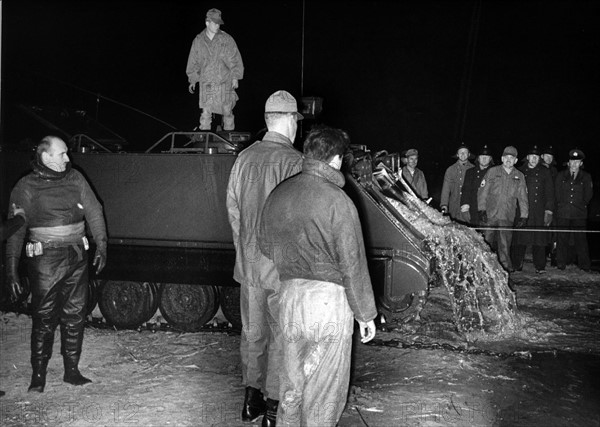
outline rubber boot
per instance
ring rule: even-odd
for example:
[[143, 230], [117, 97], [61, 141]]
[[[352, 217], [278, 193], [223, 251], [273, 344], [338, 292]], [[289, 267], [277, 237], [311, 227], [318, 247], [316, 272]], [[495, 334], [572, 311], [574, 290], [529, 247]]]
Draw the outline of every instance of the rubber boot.
[[80, 359], [83, 337], [83, 327], [72, 327], [61, 325], [61, 343], [64, 366], [64, 371], [65, 369], [63, 381], [78, 386], [93, 382], [88, 378], [84, 377], [80, 372], [78, 368], [79, 359]]
[[266, 412], [263, 418], [262, 423], [262, 427], [276, 427], [276, 421], [279, 402], [278, 400], [267, 399], [266, 404]]
[[78, 386], [87, 384], [93, 382], [88, 378], [84, 377], [80, 372], [78, 368], [79, 357], [75, 358], [71, 358], [63, 357], [64, 361], [64, 367], [65, 371], [63, 381]]
[[52, 354], [54, 339], [54, 328], [44, 323], [38, 318], [34, 317], [32, 326], [31, 345], [31, 355], [32, 377], [28, 392], [36, 392], [43, 393], [46, 382], [47, 366]]
[[253, 422], [266, 412], [266, 406], [263, 394], [260, 390], [253, 387], [247, 386], [246, 390], [243, 408], [242, 413], [242, 421], [247, 422]]
[[48, 360], [38, 360], [32, 360], [32, 365], [33, 371], [30, 386], [29, 384], [28, 392], [36, 392], [43, 393], [46, 383], [47, 366]]

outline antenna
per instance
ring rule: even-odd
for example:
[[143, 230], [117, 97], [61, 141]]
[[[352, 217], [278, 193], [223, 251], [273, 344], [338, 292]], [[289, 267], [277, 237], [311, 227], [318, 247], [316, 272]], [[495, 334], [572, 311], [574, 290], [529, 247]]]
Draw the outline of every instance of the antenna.
[[466, 54], [465, 65], [461, 82], [460, 94], [459, 96], [454, 136], [454, 142], [463, 141], [467, 115], [473, 71], [481, 14], [482, 4], [482, 0], [475, 0], [473, 10]]
[[305, 0], [303, 0], [302, 5], [302, 29], [301, 52], [301, 76], [300, 97], [304, 96], [304, 59], [305, 37]]

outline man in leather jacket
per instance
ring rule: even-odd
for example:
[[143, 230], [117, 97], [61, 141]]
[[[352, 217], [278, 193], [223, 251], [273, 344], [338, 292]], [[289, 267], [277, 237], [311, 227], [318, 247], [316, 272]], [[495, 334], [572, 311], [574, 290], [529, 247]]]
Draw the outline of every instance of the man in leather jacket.
[[6, 248], [7, 282], [13, 298], [18, 299], [23, 290], [18, 273], [18, 266], [26, 233], [28, 237], [26, 252], [28, 259], [28, 275], [31, 287], [33, 312], [32, 317], [31, 351], [32, 377], [28, 391], [44, 392], [47, 366], [52, 353], [55, 330], [60, 322], [62, 352], [65, 370], [63, 381], [75, 385], [82, 385], [92, 381], [79, 373], [78, 365], [82, 348], [88, 291], [88, 242], [85, 236], [85, 220], [89, 226], [96, 244], [96, 250], [93, 262], [98, 274], [105, 266], [107, 239], [102, 207], [82, 174], [71, 168], [66, 145], [63, 140], [55, 136], [46, 136], [38, 145], [32, 165], [33, 171], [18, 182], [11, 193], [10, 206], [18, 206], [24, 209], [26, 216], [24, 226], [8, 239]]
[[344, 131], [327, 127], [314, 127], [304, 142], [304, 158], [301, 173], [280, 183], [268, 197], [261, 218], [259, 244], [261, 251], [275, 263], [281, 282], [279, 305], [279, 325], [283, 332], [283, 365], [281, 369], [280, 402], [277, 424], [287, 426], [336, 426], [346, 403], [349, 384], [353, 327], [354, 319], [358, 322], [363, 343], [370, 341], [376, 334], [374, 320], [377, 314], [367, 262], [360, 221], [355, 205], [342, 189], [345, 183], [344, 175], [340, 171], [343, 156], [349, 143], [348, 135]]

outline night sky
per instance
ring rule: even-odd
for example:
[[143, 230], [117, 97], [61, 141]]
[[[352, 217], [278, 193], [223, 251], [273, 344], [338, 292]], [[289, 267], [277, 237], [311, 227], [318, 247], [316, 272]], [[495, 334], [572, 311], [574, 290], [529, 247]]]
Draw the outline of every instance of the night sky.
[[[240, 100], [235, 109], [237, 129], [256, 132], [264, 126], [262, 114], [266, 97], [277, 89], [285, 89], [297, 96], [323, 96], [325, 109], [318, 121], [348, 130], [353, 142], [392, 152], [416, 146], [420, 151], [420, 166], [433, 182], [452, 161], [451, 157], [462, 139], [476, 151], [486, 143], [494, 149], [497, 161], [504, 145], [514, 144], [523, 156], [531, 145], [554, 145], [560, 164], [565, 160], [568, 150], [576, 146], [586, 151], [588, 169], [597, 180], [599, 174], [594, 167], [600, 151], [597, 139], [600, 134], [600, 36], [600, 1], [403, 1], [305, 2], [303, 56], [303, 4], [301, 0], [272, 2], [228, 1], [52, 1], [4, 0], [2, 22], [2, 98], [5, 145], [26, 135], [14, 135], [12, 109], [16, 103], [65, 104], [94, 111], [96, 93], [150, 113], [182, 130], [192, 130], [198, 120], [197, 97], [189, 94], [185, 67], [192, 38], [204, 28], [205, 11], [214, 6], [222, 11], [225, 25], [221, 28], [234, 37], [242, 54], [246, 70], [238, 92]], [[167, 131], [127, 118], [129, 126], [118, 130], [133, 140], [146, 131], [140, 150], [150, 145]], [[102, 119], [121, 118], [132, 113], [102, 99], [99, 112]]]

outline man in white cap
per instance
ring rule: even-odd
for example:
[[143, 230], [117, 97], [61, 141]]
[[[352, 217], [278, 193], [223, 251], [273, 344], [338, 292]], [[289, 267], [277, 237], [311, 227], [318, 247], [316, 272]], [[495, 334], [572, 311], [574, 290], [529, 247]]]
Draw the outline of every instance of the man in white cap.
[[469, 148], [463, 143], [457, 150], [456, 155], [457, 161], [446, 170], [443, 183], [440, 205], [441, 209], [444, 214], [449, 213], [450, 217], [455, 220], [461, 220], [461, 196], [462, 188], [466, 171], [475, 166], [468, 160], [471, 156]]
[[[481, 185], [478, 201], [480, 223], [490, 227], [509, 228], [513, 227], [518, 205], [520, 216], [516, 224], [517, 228], [525, 226], [529, 212], [529, 208], [526, 181], [523, 173], [514, 167], [518, 157], [517, 148], [508, 145], [504, 150], [501, 158], [502, 165], [491, 167], [485, 175]], [[514, 271], [510, 256], [510, 250], [512, 239], [512, 230], [486, 230], [485, 239], [490, 245], [497, 243], [497, 252], [500, 263], [509, 273]]]
[[419, 154], [417, 150], [413, 148], [407, 150], [403, 157], [407, 163], [402, 169], [402, 175], [405, 180], [414, 191], [417, 196], [423, 200], [429, 198], [426, 180], [423, 172], [417, 168]]
[[[264, 115], [268, 131], [261, 141], [256, 142], [240, 153], [232, 169], [227, 190], [227, 206], [236, 254], [234, 278], [241, 286], [240, 307], [243, 327], [240, 348], [241, 354], [243, 383], [247, 387], [242, 414], [243, 421], [253, 421], [266, 412], [261, 425], [271, 427], [275, 425], [279, 400], [279, 376], [282, 362], [281, 341], [281, 330], [277, 326], [279, 315], [279, 298], [280, 280], [274, 263], [262, 254], [258, 245], [258, 234], [263, 206], [269, 194], [280, 182], [302, 170], [302, 154], [292, 146], [297, 130], [297, 121], [303, 119], [297, 108], [297, 103], [294, 97], [286, 91], [281, 90], [272, 94], [266, 102]], [[262, 396], [267, 398], [266, 404]]]
[[[556, 180], [555, 190], [557, 207], [557, 228], [563, 229], [585, 230], [587, 221], [587, 207], [593, 196], [593, 188], [591, 175], [582, 169], [585, 154], [580, 149], [574, 149], [569, 152], [568, 168], [558, 173]], [[591, 266], [587, 239], [585, 233], [580, 232], [572, 233], [557, 233], [557, 243], [556, 262], [559, 269], [565, 269], [568, 259], [569, 245], [572, 238], [574, 245], [574, 251], [577, 257], [577, 264], [582, 270], [589, 271]]]
[[233, 38], [219, 28], [223, 23], [220, 10], [212, 8], [208, 11], [205, 20], [206, 29], [196, 36], [192, 43], [187, 63], [186, 71], [189, 83], [189, 92], [193, 94], [197, 83], [199, 87], [199, 105], [201, 112], [199, 130], [211, 130], [212, 114], [218, 114], [222, 115], [224, 130], [234, 130], [235, 127], [233, 109], [238, 99], [235, 91], [238, 87], [239, 81], [243, 78], [244, 68], [241, 55]]

